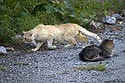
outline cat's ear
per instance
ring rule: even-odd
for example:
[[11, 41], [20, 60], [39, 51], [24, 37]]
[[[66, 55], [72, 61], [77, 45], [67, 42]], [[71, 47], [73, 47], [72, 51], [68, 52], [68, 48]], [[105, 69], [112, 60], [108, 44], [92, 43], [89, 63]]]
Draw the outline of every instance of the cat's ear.
[[22, 34], [28, 33], [25, 31], [21, 31], [24, 33]]

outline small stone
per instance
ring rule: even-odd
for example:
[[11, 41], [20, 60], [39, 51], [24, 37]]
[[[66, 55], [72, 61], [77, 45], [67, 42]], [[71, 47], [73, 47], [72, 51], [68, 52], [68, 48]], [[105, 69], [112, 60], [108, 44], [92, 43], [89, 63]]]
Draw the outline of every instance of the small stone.
[[114, 17], [118, 20], [122, 20], [123, 18], [121, 15], [117, 14], [113, 14], [112, 17]]
[[102, 24], [103, 23], [95, 22], [92, 20], [90, 23], [90, 25], [92, 25], [96, 28], [100, 27]]
[[12, 47], [6, 47], [6, 50], [9, 51], [14, 51], [14, 48]]
[[4, 46], [0, 46], [0, 54], [3, 54], [1, 55], [6, 54], [7, 54], [7, 51], [5, 47]]
[[125, 16], [125, 9], [122, 10], [123, 16]]
[[17, 40], [22, 39], [22, 36], [20, 35], [16, 35], [11, 37], [13, 40]]
[[102, 18], [102, 22], [104, 23], [111, 24], [116, 24], [116, 18], [114, 17], [108, 16], [106, 16]]

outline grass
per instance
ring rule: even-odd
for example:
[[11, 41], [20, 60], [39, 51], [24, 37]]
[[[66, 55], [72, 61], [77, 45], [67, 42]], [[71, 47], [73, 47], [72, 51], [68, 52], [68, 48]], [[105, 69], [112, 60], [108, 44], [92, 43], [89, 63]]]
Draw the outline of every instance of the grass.
[[4, 66], [0, 66], [0, 71], [5, 71], [6, 69], [6, 67]]
[[29, 64], [30, 63], [21, 62], [17, 62], [19, 63], [8, 64], [4, 63], [0, 64], [0, 71], [4, 71], [8, 68], [6, 67], [12, 66], [16, 66], [17, 65], [22, 66], [20, 65], [24, 66], [28, 66]]
[[102, 71], [106, 70], [106, 65], [104, 64], [98, 64], [96, 65], [83, 66], [80, 66], [75, 69], [82, 71], [87, 70], [91, 70]]
[[31, 53], [32, 51], [33, 50], [28, 50], [25, 52]]
[[28, 63], [23, 62], [20, 62], [12, 64], [13, 66], [18, 65], [22, 65], [26, 66], [30, 64]]
[[1, 10], [0, 17], [1, 21], [0, 22], [1, 23], [0, 27], [3, 27], [1, 28], [0, 29], [1, 33], [0, 34], [0, 42], [6, 44], [4, 45], [9, 44], [15, 42], [11, 37], [18, 34], [22, 34], [22, 31], [26, 31], [31, 29], [35, 27], [37, 25], [41, 23], [46, 24], [59, 24], [71, 22], [72, 23], [76, 23], [85, 27], [85, 28], [89, 27], [89, 24], [91, 20], [97, 21], [101, 21], [101, 18], [105, 16], [105, 15], [109, 15], [113, 13], [117, 13], [121, 14], [121, 12], [124, 8], [125, 2], [124, 4], [124, 0], [104, 0], [104, 2], [102, 3], [95, 0], [25, 0], [19, 1], [21, 0], [0, 0], [0, 12]]

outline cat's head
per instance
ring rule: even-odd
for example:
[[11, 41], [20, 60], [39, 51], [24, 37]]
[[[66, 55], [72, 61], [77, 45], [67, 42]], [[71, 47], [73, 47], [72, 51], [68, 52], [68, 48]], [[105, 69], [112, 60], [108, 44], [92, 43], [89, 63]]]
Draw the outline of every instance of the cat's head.
[[29, 43], [32, 42], [33, 38], [33, 36], [32, 31], [23, 31], [23, 40], [25, 43]]
[[108, 39], [104, 39], [102, 43], [100, 44], [103, 45], [105, 47], [112, 49], [115, 47], [113, 40]]

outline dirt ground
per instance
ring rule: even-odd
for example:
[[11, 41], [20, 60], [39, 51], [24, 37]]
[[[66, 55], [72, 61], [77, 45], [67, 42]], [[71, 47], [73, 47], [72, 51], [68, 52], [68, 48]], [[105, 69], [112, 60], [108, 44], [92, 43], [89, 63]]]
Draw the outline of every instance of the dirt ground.
[[[80, 61], [78, 55], [79, 53], [82, 49], [84, 44], [78, 43], [75, 47], [67, 48], [63, 48], [63, 45], [58, 45], [58, 49], [52, 50], [41, 50], [36, 52], [32, 52], [28, 50], [24, 49], [24, 50], [11, 51], [10, 50], [6, 56], [0, 56], [0, 83], [125, 83], [125, 25], [107, 25], [106, 24], [105, 29], [97, 31], [97, 32], [103, 40], [104, 39], [108, 38], [110, 39], [114, 39], [115, 47], [113, 52], [114, 56], [114, 57], [111, 58], [104, 61], [94, 62], [84, 62]], [[101, 63], [102, 63], [106, 64], [106, 69], [105, 71], [101, 71], [89, 70], [91, 71], [86, 70], [82, 71], [74, 69], [79, 66], [93, 65]], [[92, 41], [96, 44], [98, 44], [96, 40], [94, 39], [90, 39], [90, 41]]]

